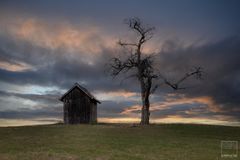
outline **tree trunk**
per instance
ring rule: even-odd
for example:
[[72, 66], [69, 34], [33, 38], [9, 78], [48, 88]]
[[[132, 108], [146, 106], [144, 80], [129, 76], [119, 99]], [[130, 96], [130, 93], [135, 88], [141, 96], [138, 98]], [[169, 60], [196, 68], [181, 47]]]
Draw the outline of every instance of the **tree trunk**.
[[148, 125], [149, 123], [150, 112], [149, 110], [150, 106], [149, 99], [149, 94], [146, 94], [146, 92], [144, 93], [142, 93], [142, 105], [141, 120], [141, 125]]
[[144, 83], [144, 82], [143, 78], [140, 78], [141, 90], [142, 106], [141, 119], [141, 123], [139, 124], [144, 125], [148, 125], [149, 123], [150, 113], [149, 109], [150, 111], [150, 101], [149, 103], [150, 92], [152, 84], [152, 79], [148, 77], [147, 82], [148, 83]]
[[138, 71], [138, 78], [140, 82], [141, 90], [142, 105], [141, 120], [140, 124], [143, 125], [147, 125], [149, 124], [149, 120], [150, 114], [149, 109], [150, 105], [149, 98], [151, 86], [151, 78], [148, 78], [147, 80], [147, 84], [145, 84], [144, 79], [143, 72], [144, 74], [144, 66], [142, 66], [141, 55], [141, 44], [142, 46], [141, 40], [145, 37], [142, 37], [139, 42], [137, 49], [137, 53]]

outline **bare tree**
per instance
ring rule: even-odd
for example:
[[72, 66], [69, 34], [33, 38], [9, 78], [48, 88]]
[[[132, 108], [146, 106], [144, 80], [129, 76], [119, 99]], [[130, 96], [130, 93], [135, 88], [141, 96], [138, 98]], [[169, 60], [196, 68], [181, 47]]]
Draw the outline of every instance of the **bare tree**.
[[125, 21], [129, 28], [137, 34], [137, 38], [136, 42], [124, 42], [120, 40], [118, 44], [123, 47], [130, 47], [131, 49], [129, 54], [125, 60], [116, 57], [111, 59], [109, 63], [111, 76], [116, 77], [121, 73], [125, 73], [129, 71], [133, 71], [137, 72], [130, 77], [136, 77], [140, 83], [141, 93], [142, 106], [141, 115], [141, 123], [139, 124], [145, 125], [149, 124], [150, 110], [150, 103], [149, 98], [152, 93], [158, 88], [159, 84], [153, 85], [153, 80], [163, 81], [163, 83], [169, 86], [174, 90], [185, 89], [179, 85], [185, 80], [193, 76], [196, 76], [196, 78], [201, 78], [202, 74], [202, 69], [199, 67], [195, 67], [191, 72], [184, 74], [184, 76], [174, 83], [169, 81], [165, 77], [161, 75], [153, 65], [154, 59], [153, 60], [154, 54], [143, 54], [142, 51], [143, 46], [147, 41], [151, 39], [153, 35], [154, 27], [144, 26], [139, 18], [130, 18]]

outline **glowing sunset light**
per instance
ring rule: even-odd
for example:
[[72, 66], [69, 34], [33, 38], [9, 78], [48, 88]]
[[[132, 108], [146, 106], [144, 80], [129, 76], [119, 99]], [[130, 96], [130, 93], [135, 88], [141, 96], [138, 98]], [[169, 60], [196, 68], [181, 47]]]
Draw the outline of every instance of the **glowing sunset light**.
[[[240, 81], [239, 77], [240, 69], [239, 61], [240, 39], [239, 29], [240, 23], [238, 2], [228, 3], [221, 1], [217, 3], [204, 1], [185, 2], [171, 1], [154, 1], [150, 3], [146, 1], [139, 0], [136, 8], [136, 1], [118, 3], [108, 1], [100, 3], [77, 1], [68, 2], [42, 1], [36, 2], [23, 0], [23, 2], [5, 1], [0, 2], [0, 117], [2, 126], [16, 123], [16, 125], [25, 124], [35, 124], [46, 123], [35, 119], [61, 119], [63, 115], [63, 107], [59, 99], [76, 81], [88, 90], [101, 101], [97, 110], [99, 122], [124, 123], [138, 123], [141, 116], [142, 103], [139, 82], [135, 70], [123, 73], [117, 77], [111, 77], [108, 63], [115, 57], [126, 60], [130, 54], [135, 55], [136, 51], [135, 45], [122, 46], [118, 44], [119, 40], [132, 44], [136, 44], [138, 39], [141, 35], [132, 31], [126, 23], [126, 19], [134, 17], [140, 19], [145, 28], [154, 27], [152, 37], [141, 48], [142, 58], [154, 53], [153, 66], [157, 68], [153, 73], [160, 76], [152, 82], [152, 88], [158, 85], [157, 89], [150, 97], [150, 123], [193, 123], [238, 125], [240, 120], [240, 103], [239, 99], [240, 91]], [[202, 67], [203, 75], [201, 80], [197, 80], [194, 76], [181, 83], [183, 89], [175, 90], [167, 85], [166, 81], [177, 84], [179, 80], [196, 66]], [[23, 123], [17, 123], [18, 118]]]
[[21, 71], [33, 69], [33, 67], [27, 64], [19, 62], [9, 63], [11, 62], [3, 62], [5, 61], [1, 62], [0, 60], [0, 68], [5, 70], [12, 71], [17, 71], [15, 72]]

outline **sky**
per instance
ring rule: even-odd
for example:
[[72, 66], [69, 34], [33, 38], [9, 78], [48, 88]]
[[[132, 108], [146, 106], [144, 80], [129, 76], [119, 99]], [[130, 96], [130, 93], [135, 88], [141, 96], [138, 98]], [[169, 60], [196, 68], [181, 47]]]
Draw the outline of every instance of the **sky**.
[[[187, 72], [194, 66], [201, 66], [204, 70], [203, 80], [190, 79], [184, 82], [186, 89], [175, 91], [163, 84], [150, 98], [151, 104], [151, 113], [150, 118], [152, 123], [195, 123], [233, 125], [239, 125], [240, 115], [240, 67], [239, 63], [240, 57], [240, 2], [236, 0], [154, 0], [150, 1], [142, 0], [104, 0], [100, 1], [94, 0], [44, 0], [40, 1], [26, 0], [19, 1], [1, 0], [0, 5], [0, 126], [54, 123], [61, 121], [63, 117], [62, 104], [58, 99], [77, 82], [88, 90], [102, 102], [98, 107], [98, 122], [113, 122], [135, 123], [140, 121], [140, 111], [141, 107], [140, 88], [137, 79], [128, 79], [126, 74], [113, 79], [109, 74], [106, 65], [112, 57], [124, 56], [127, 51], [116, 44], [119, 40], [134, 42], [138, 38], [136, 34], [130, 30], [124, 22], [125, 18], [139, 17], [145, 26], [155, 26], [154, 37], [144, 45], [143, 54], [155, 53], [156, 57], [156, 67], [164, 76], [173, 82]], [[155, 84], [162, 84], [160, 79]]]

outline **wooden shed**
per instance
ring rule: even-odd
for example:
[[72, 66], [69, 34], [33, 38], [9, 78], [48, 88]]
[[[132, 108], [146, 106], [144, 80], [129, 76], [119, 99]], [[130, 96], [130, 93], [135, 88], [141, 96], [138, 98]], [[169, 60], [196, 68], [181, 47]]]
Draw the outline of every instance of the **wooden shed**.
[[97, 103], [100, 103], [100, 101], [95, 98], [88, 90], [81, 86], [77, 83], [75, 83], [73, 87], [64, 94], [60, 99], [63, 103], [64, 119], [64, 123], [66, 124], [70, 124], [89, 123], [96, 123], [97, 121]]

